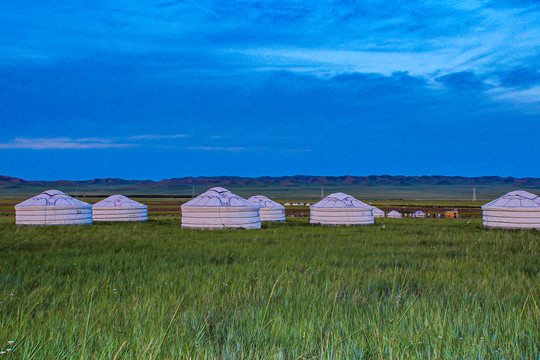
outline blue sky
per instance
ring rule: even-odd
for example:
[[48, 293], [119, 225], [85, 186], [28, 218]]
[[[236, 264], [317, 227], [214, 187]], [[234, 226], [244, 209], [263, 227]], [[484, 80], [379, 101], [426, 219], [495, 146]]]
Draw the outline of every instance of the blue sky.
[[185, 176], [228, 175], [250, 176], [307, 174], [328, 175], [404, 174], [409, 175], [435, 174], [473, 176], [489, 175], [540, 177], [540, 4], [536, 1], [318, 1], [118, 1], [98, 2], [76, 1], [4, 1], [0, 4], [0, 174], [32, 179], [86, 179], [100, 177], [155, 179]]

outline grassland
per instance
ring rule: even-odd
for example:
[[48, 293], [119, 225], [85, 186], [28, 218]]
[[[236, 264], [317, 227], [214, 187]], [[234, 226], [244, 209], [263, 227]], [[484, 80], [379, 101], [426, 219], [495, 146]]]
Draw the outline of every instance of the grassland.
[[[221, 184], [217, 183], [213, 185], [172, 185], [164, 184], [154, 187], [101, 184], [62, 185], [54, 184], [40, 185], [0, 186], [0, 197], [4, 198], [11, 197], [27, 198], [52, 188], [60, 190], [76, 197], [83, 198], [87, 196], [122, 194], [132, 197], [141, 196], [157, 196], [186, 199], [191, 197], [192, 193], [199, 194], [213, 186], [223, 186], [243, 197], [260, 194], [290, 202], [298, 200], [313, 202], [321, 198], [321, 185], [268, 185], [260, 186], [249, 184]], [[424, 185], [420, 184], [404, 186], [394, 185], [379, 185], [369, 186], [353, 184], [335, 184], [324, 186], [324, 195], [336, 192], [344, 192], [363, 200], [372, 201], [388, 200], [393, 201], [427, 200], [439, 203], [441, 201], [466, 202], [472, 199], [473, 185], [448, 184], [434, 185]], [[540, 193], [540, 188], [536, 186], [518, 186], [510, 184], [477, 184], [476, 186], [477, 197], [480, 202], [486, 202], [498, 197], [512, 190], [521, 189], [536, 193]]]
[[257, 231], [205, 231], [180, 229], [179, 217], [165, 217], [138, 224], [100, 224], [76, 227], [16, 227], [11, 216], [0, 219], [0, 350], [13, 349], [5, 355], [18, 359], [411, 359], [537, 359], [540, 352], [539, 270], [540, 231], [484, 230], [478, 220], [385, 219], [367, 227], [331, 227], [309, 226], [307, 219], [291, 219], [285, 224], [270, 224]]

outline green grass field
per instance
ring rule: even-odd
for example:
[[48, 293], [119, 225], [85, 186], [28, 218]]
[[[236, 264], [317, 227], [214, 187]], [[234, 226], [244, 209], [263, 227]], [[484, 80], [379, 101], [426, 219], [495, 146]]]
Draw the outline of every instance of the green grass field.
[[[383, 200], [398, 201], [423, 200], [432, 201], [438, 203], [442, 201], [455, 202], [468, 202], [472, 199], [473, 185], [423, 185], [419, 184], [413, 186], [383, 185], [368, 186], [362, 185], [335, 184], [324, 186], [324, 194], [328, 195], [335, 192], [344, 192], [364, 201], [379, 201]], [[150, 187], [107, 184], [87, 184], [78, 186], [70, 185], [30, 185], [26, 184], [18, 186], [0, 186], [0, 198], [27, 198], [52, 188], [56, 188], [73, 196], [80, 198], [106, 194], [110, 195], [118, 193], [134, 197], [138, 195], [151, 196], [158, 195], [173, 198], [181, 195], [184, 200], [190, 198], [193, 193], [197, 195], [209, 189], [213, 185], [198, 185], [194, 188], [190, 185], [177, 185], [171, 186], [163, 184]], [[321, 185], [269, 185], [259, 186], [251, 184], [217, 184], [213, 186], [223, 186], [237, 194], [244, 197], [260, 194], [290, 202], [298, 200], [313, 202], [320, 199], [321, 191]], [[516, 189], [516, 185], [486, 184], [475, 185], [479, 202], [484, 203], [492, 200], [508, 192]], [[539, 194], [540, 188], [536, 186], [518, 186], [518, 188]]]
[[330, 227], [310, 226], [307, 219], [291, 219], [285, 224], [268, 224], [261, 230], [234, 230], [210, 231], [181, 229], [179, 217], [163, 218], [145, 223], [107, 224], [73, 227], [22, 227], [13, 225], [13, 216], [0, 219], [0, 349], [8, 358], [21, 359], [430, 359], [538, 359], [540, 351], [540, 278], [539, 271], [540, 231], [483, 230], [479, 220], [399, 219], [377, 219], [376, 225], [364, 227]]

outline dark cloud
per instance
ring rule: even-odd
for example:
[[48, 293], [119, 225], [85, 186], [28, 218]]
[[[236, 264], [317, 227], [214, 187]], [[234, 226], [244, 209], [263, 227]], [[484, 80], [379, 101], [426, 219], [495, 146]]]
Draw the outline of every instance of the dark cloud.
[[[10, 0], [0, 2], [0, 73], [0, 143], [8, 144], [15, 139], [151, 138], [158, 134], [168, 142], [159, 150], [150, 140], [131, 147], [84, 150], [75, 156], [64, 149], [52, 159], [29, 150], [3, 149], [0, 173], [17, 175], [16, 168], [35, 172], [30, 178], [51, 171], [47, 166], [65, 161], [56, 170], [59, 177], [129, 176], [162, 177], [224, 173], [232, 174], [339, 173], [457, 173], [464, 174], [525, 172], [521, 163], [501, 160], [517, 158], [525, 149], [531, 158], [537, 157], [538, 116], [524, 114], [515, 106], [490, 97], [494, 77], [499, 82], [509, 100], [520, 101], [520, 90], [538, 86], [538, 38], [534, 6], [527, 2], [508, 2], [495, 9], [470, 2], [380, 1], [335, 0], [312, 2], [296, 0], [249, 1], [245, 0], [136, 2], [124, 0], [91, 4], [68, 3], [57, 0], [32, 3]], [[225, 149], [270, 149], [249, 154]], [[183, 150], [200, 148], [213, 150], [188, 154]], [[447, 74], [434, 80], [443, 86], [433, 86], [434, 74]], [[535, 91], [528, 92], [526, 101], [534, 101]], [[125, 173], [110, 173], [121, 167]], [[176, 138], [170, 134], [190, 135]]]
[[470, 71], [463, 71], [454, 73], [453, 73], [436, 78], [437, 81], [441, 83], [450, 88], [462, 91], [475, 91], [487, 89], [488, 87], [484, 82], [484, 78]]
[[495, 73], [499, 80], [501, 85], [505, 87], [511, 87], [523, 89], [529, 88], [540, 84], [540, 71], [535, 69], [525, 68], [512, 69], [514, 70], [503, 71]]

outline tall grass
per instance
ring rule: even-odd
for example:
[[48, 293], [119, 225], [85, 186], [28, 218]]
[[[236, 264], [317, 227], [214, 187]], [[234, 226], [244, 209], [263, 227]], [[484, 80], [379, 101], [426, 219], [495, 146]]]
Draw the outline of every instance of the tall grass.
[[424, 359], [538, 359], [540, 332], [540, 280], [539, 271], [540, 232], [486, 230], [476, 221], [421, 219], [382, 219], [374, 227], [330, 227], [310, 226], [305, 219], [292, 220], [285, 224], [270, 224], [258, 231], [227, 230], [219, 231], [183, 230], [178, 219], [155, 220], [140, 224], [102, 224], [74, 227], [15, 227], [10, 219], [0, 224], [0, 350], [13, 349], [6, 354], [18, 359]]

